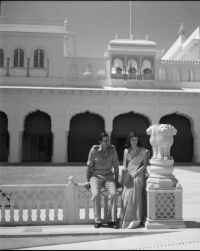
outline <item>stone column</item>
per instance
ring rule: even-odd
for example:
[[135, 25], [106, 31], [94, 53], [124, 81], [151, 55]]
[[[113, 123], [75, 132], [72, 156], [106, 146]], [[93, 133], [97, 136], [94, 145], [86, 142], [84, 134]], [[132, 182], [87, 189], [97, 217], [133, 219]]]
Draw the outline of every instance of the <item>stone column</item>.
[[65, 149], [66, 149], [65, 156], [65, 162], [68, 163], [68, 140], [69, 132], [68, 130], [65, 134], [65, 143], [66, 141], [65, 146], [66, 144]]
[[49, 59], [47, 59], [47, 79], [49, 76]]
[[21, 163], [22, 161], [22, 144], [23, 136], [23, 132], [19, 132], [19, 143], [18, 158], [18, 162]]
[[54, 142], [53, 147], [54, 145], [53, 154], [54, 155], [53, 162], [56, 163], [65, 163], [66, 159], [66, 138], [65, 131], [55, 131], [54, 134]]
[[150, 172], [150, 176], [147, 181], [147, 185], [146, 189], [147, 193], [147, 216], [145, 226], [146, 229], [169, 229], [186, 228], [182, 218], [182, 188], [176, 177], [172, 174], [174, 169], [174, 159], [170, 155], [170, 148], [173, 143], [173, 136], [178, 132], [175, 128], [169, 125], [162, 125], [154, 124], [147, 129], [147, 134], [151, 135], [150, 142], [153, 147], [153, 157], [149, 160], [150, 166], [149, 168]]
[[10, 163], [19, 163], [20, 159], [19, 161], [20, 144], [20, 137], [21, 133], [17, 130], [14, 130], [10, 131]]
[[193, 162], [198, 163], [198, 133], [194, 133], [193, 137], [194, 143], [194, 149]]
[[30, 58], [27, 58], [27, 77], [30, 77]]
[[7, 57], [7, 70], [6, 77], [7, 77], [11, 76], [9, 74], [9, 65], [10, 59], [11, 58]]

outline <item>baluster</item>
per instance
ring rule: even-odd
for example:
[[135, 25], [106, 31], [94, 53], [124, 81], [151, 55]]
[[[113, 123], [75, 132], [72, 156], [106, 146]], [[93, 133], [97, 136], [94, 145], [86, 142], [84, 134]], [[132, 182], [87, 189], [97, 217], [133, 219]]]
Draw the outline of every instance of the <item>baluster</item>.
[[55, 204], [54, 217], [54, 221], [58, 221], [58, 201], [55, 201], [54, 206]]
[[78, 186], [76, 186], [75, 189], [75, 221], [76, 223], [79, 222], [80, 218], [80, 208], [78, 198]]
[[14, 222], [14, 202], [12, 199], [10, 202], [11, 207], [10, 210], [10, 222]]
[[107, 220], [108, 216], [107, 213], [108, 215], [108, 196], [105, 196], [104, 199], [104, 220]]
[[21, 200], [19, 200], [19, 222], [22, 223], [23, 221], [23, 201]]
[[36, 204], [37, 202], [37, 216], [36, 220], [37, 222], [41, 222], [41, 217], [40, 216], [41, 210], [40, 212], [41, 208], [41, 201], [37, 201]]
[[46, 208], [46, 214], [45, 221], [48, 222], [50, 221], [49, 214], [49, 202], [47, 202], [49, 201], [45, 202]]
[[32, 216], [31, 218], [32, 214], [32, 208], [31, 210], [32, 202], [30, 201], [28, 201], [27, 205], [28, 203], [28, 218], [27, 222], [30, 223], [32, 222]]
[[90, 199], [86, 198], [85, 203], [85, 219], [89, 220], [87, 219], [89, 219], [89, 200]]
[[1, 222], [4, 223], [6, 222], [5, 215], [5, 203], [4, 200], [1, 204], [2, 208], [1, 206]]

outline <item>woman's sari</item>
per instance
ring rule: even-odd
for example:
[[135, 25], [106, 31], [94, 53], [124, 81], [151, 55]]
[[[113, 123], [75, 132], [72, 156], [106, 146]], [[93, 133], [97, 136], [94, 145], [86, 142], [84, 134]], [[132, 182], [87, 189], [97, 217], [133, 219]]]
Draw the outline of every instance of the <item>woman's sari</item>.
[[122, 171], [121, 183], [123, 187], [122, 200], [121, 205], [120, 224], [121, 228], [134, 228], [139, 226], [142, 220], [143, 210], [142, 199], [143, 191], [145, 176], [146, 166], [142, 166], [143, 161], [146, 156], [146, 149], [142, 148], [143, 147], [138, 147], [136, 151], [130, 151], [125, 157], [125, 165], [127, 169]]

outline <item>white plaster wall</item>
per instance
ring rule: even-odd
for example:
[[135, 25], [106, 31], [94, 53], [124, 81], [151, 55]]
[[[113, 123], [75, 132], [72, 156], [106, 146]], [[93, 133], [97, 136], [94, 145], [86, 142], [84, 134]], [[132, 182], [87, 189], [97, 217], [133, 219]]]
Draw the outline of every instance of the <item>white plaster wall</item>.
[[200, 98], [192, 96], [187, 98], [178, 96], [173, 97], [161, 96], [157, 95], [153, 97], [143, 96], [140, 97], [128, 94], [129, 95], [103, 92], [99, 93], [98, 91], [94, 92], [90, 91], [86, 92], [82, 92], [60, 93], [35, 91], [31, 92], [12, 92], [0, 95], [0, 110], [6, 113], [8, 117], [8, 129], [10, 136], [10, 152], [9, 161], [12, 163], [21, 162], [21, 137], [24, 130], [24, 122], [27, 115], [38, 110], [45, 112], [51, 116], [52, 128], [54, 139], [53, 162], [58, 163], [65, 163], [67, 160], [67, 138], [70, 127], [70, 121], [72, 117], [78, 114], [88, 112], [100, 115], [105, 121], [105, 131], [111, 135], [113, 123], [113, 119], [117, 116], [124, 113], [135, 112], [145, 116], [149, 119], [150, 124], [159, 123], [160, 118], [166, 115], [176, 112], [190, 119], [192, 126], [192, 132], [194, 137], [195, 151], [195, 162], [200, 162], [200, 155], [199, 151], [200, 147]]

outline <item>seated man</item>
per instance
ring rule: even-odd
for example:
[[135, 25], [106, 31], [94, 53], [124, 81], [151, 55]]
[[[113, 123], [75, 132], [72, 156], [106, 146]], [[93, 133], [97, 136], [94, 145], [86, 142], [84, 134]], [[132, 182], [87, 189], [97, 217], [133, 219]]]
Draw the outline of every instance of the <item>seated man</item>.
[[[119, 171], [118, 162], [118, 158], [116, 150], [114, 146], [110, 144], [109, 136], [105, 133], [102, 133], [99, 138], [100, 145], [96, 145], [91, 148], [89, 155], [87, 165], [88, 166], [87, 171], [87, 182], [85, 186], [88, 190], [91, 185], [92, 198], [95, 222], [94, 227], [97, 228], [101, 227], [101, 188], [104, 187], [108, 190], [108, 226], [113, 228], [118, 229], [117, 220], [117, 189], [121, 186], [118, 181]], [[115, 171], [115, 178], [113, 177], [112, 168], [113, 166]]]

